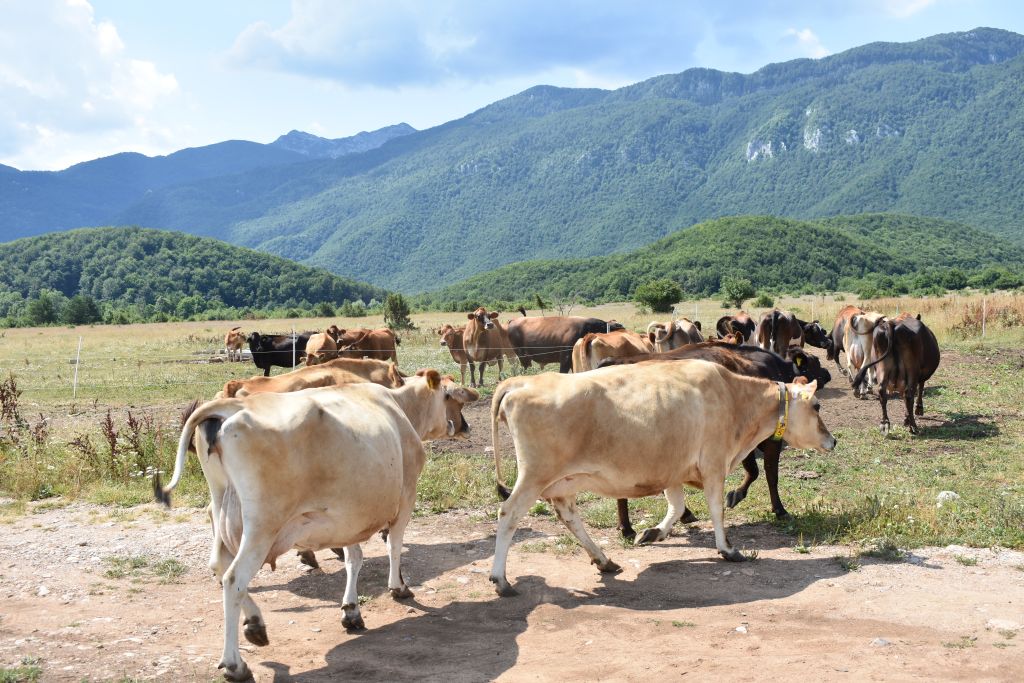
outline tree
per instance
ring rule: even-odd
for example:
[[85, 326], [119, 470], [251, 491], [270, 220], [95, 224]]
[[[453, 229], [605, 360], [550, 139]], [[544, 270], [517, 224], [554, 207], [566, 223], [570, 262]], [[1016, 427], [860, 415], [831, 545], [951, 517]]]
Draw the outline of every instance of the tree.
[[90, 295], [78, 294], [71, 298], [64, 307], [61, 315], [63, 322], [76, 325], [81, 324], [91, 324], [102, 320], [102, 315], [96, 302]]
[[736, 308], [742, 308], [743, 302], [748, 299], [753, 297], [756, 292], [750, 280], [745, 278], [731, 277], [724, 277], [721, 282], [720, 293], [722, 294], [724, 303]]
[[657, 313], [667, 313], [671, 312], [674, 304], [682, 300], [683, 296], [683, 291], [680, 285], [671, 279], [659, 279], [646, 282], [638, 286], [634, 295], [634, 300], [639, 304], [646, 307]]
[[410, 309], [408, 304], [403, 295], [398, 293], [393, 293], [387, 295], [383, 305], [384, 324], [391, 330], [411, 329], [415, 329], [415, 326], [409, 317]]
[[58, 310], [53, 296], [45, 290], [40, 292], [39, 297], [29, 301], [26, 312], [28, 320], [31, 325], [43, 325], [57, 322], [58, 318]]

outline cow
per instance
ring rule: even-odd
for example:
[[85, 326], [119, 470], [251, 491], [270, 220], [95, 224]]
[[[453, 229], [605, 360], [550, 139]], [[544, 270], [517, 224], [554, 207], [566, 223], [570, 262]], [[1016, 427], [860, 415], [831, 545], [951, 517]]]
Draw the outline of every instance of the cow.
[[[602, 361], [600, 367], [640, 363], [650, 361], [671, 361], [699, 359], [717, 363], [737, 374], [788, 383], [814, 381], [820, 389], [832, 379], [828, 371], [821, 367], [818, 358], [799, 349], [794, 349], [790, 358], [784, 358], [754, 346], [743, 346], [713, 342], [705, 342], [660, 354]], [[746, 498], [750, 485], [760, 476], [756, 461], [757, 451], [762, 453], [773, 513], [779, 518], [789, 517], [778, 491], [778, 467], [783, 443], [776, 440], [766, 440], [746, 456], [742, 462], [745, 472], [744, 480], [739, 487], [727, 493], [726, 502], [730, 509]], [[629, 519], [627, 501], [621, 498], [618, 502], [619, 530], [626, 539], [633, 539], [635, 535]], [[685, 510], [683, 519], [688, 522], [697, 520], [690, 511]], [[646, 542], [642, 537], [640, 543]]]
[[762, 349], [771, 350], [780, 355], [785, 356], [790, 346], [804, 347], [805, 342], [819, 348], [827, 349], [831, 342], [817, 320], [806, 322], [797, 318], [794, 314], [776, 309], [772, 309], [763, 314], [757, 326], [755, 334], [757, 343]]
[[506, 355], [511, 356], [512, 352], [507, 332], [498, 319], [499, 312], [489, 312], [483, 307], [478, 307], [475, 311], [467, 314], [467, 323], [463, 332], [463, 343], [471, 377], [471, 386], [478, 386], [476, 379], [476, 370], [479, 366], [479, 386], [483, 386], [485, 369], [488, 364], [497, 362], [499, 381], [503, 368], [503, 360]]
[[665, 352], [689, 344], [702, 343], [704, 339], [701, 330], [701, 325], [699, 321], [691, 321], [687, 317], [665, 323], [652, 321], [646, 330], [656, 352]]
[[[865, 311], [859, 307], [852, 305], [846, 305], [839, 312], [830, 334], [831, 345], [827, 351], [827, 360], [834, 361], [841, 374], [845, 376], [850, 377], [848, 370], [840, 363], [839, 354], [846, 350], [845, 343], [846, 330], [852, 317], [856, 315], [865, 313]], [[847, 353], [847, 364], [849, 364], [849, 353]]]
[[465, 326], [461, 326], [457, 328], [449, 324], [444, 324], [438, 331], [441, 346], [447, 347], [454, 361], [459, 365], [461, 373], [461, 383], [465, 385], [465, 377], [467, 366], [469, 361], [464, 344], [464, 334]]
[[246, 337], [239, 327], [234, 327], [225, 334], [225, 349], [228, 362], [242, 360], [242, 350], [246, 341]]
[[588, 333], [602, 333], [625, 329], [622, 325], [615, 321], [606, 321], [599, 319], [574, 316], [557, 316], [527, 317], [525, 309], [520, 308], [523, 317], [515, 318], [508, 323], [507, 334], [513, 350], [524, 368], [528, 369], [534, 362], [542, 366], [552, 363], [558, 363], [560, 373], [568, 373], [572, 368], [572, 351], [574, 344]]
[[[888, 435], [890, 424], [887, 409], [888, 394], [903, 394], [906, 410], [905, 424], [912, 434], [918, 434], [919, 430], [914, 415], [924, 415], [923, 397], [925, 382], [929, 380], [939, 366], [940, 352], [934, 333], [921, 321], [920, 314], [915, 317], [906, 312], [893, 318], [880, 320], [874, 327], [872, 334], [872, 361], [861, 368], [853, 382], [855, 389], [865, 381], [870, 370], [874, 368], [882, 412], [881, 432]], [[916, 409], [914, 404], [916, 392]]]
[[716, 332], [721, 338], [731, 333], [738, 334], [743, 340], [741, 343], [749, 345], [755, 344], [755, 333], [756, 325], [754, 320], [745, 311], [741, 311], [736, 314], [724, 316], [719, 319], [716, 324]]
[[305, 346], [305, 362], [307, 366], [317, 365], [337, 357], [337, 348], [336, 341], [329, 332], [322, 332], [311, 335]]
[[385, 328], [371, 330], [363, 328], [348, 330], [335, 328], [339, 357], [358, 358], [365, 357], [391, 361], [397, 363], [397, 346], [401, 344], [401, 340], [392, 330]]
[[708, 361], [692, 360], [669, 363], [642, 363], [565, 376], [548, 373], [507, 379], [496, 388], [491, 407], [492, 440], [497, 478], [501, 481], [498, 430], [501, 421], [506, 422], [515, 446], [518, 465], [516, 484], [499, 512], [494, 562], [490, 578], [501, 597], [516, 594], [505, 575], [507, 555], [518, 521], [539, 498], [547, 499], [602, 573], [621, 571], [589, 536], [575, 510], [575, 495], [583, 490], [614, 498], [642, 497], [664, 491], [669, 509], [651, 540], [664, 539], [685, 509], [684, 485], [703, 488], [714, 527], [717, 550], [728, 561], [747, 559], [728, 542], [723, 522], [725, 477], [757, 444], [774, 435], [784, 436], [792, 446], [830, 452], [837, 442], [819, 418], [815, 382], [802, 386], [741, 376]]
[[635, 332], [623, 330], [607, 333], [589, 333], [575, 343], [572, 352], [572, 372], [583, 372], [596, 369], [601, 361], [607, 358], [620, 358], [629, 357], [639, 354], [647, 354], [652, 353], [655, 347], [649, 337]]
[[216, 398], [242, 397], [257, 393], [283, 393], [318, 387], [339, 385], [357, 382], [371, 382], [396, 389], [404, 384], [404, 379], [392, 362], [369, 359], [354, 359], [345, 358], [331, 360], [313, 367], [301, 367], [290, 372], [271, 377], [259, 376], [244, 380], [229, 380]]
[[243, 398], [217, 399], [197, 407], [186, 420], [179, 442], [174, 472], [168, 486], [161, 487], [159, 474], [152, 479], [156, 500], [170, 506], [170, 494], [180, 481], [190, 442], [195, 438], [196, 451], [210, 490], [214, 539], [209, 563], [222, 585], [225, 620], [223, 655], [218, 665], [230, 681], [246, 680], [252, 675], [238, 648], [239, 615], [244, 612], [244, 637], [258, 647], [269, 643], [264, 617], [246, 587], [265, 562], [274, 568], [278, 557], [289, 549], [312, 550], [336, 546], [344, 548], [347, 576], [342, 605], [342, 626], [351, 631], [366, 629], [359, 608], [357, 581], [363, 558], [360, 544], [380, 529], [389, 529], [387, 542], [390, 565], [388, 584], [393, 599], [404, 599], [413, 595], [401, 575], [400, 560], [404, 531], [415, 507], [417, 479], [427, 458], [421, 440], [453, 435], [455, 427], [446, 415], [445, 402], [451, 387], [434, 369], [392, 391], [371, 383], [305, 390], [290, 394], [265, 393]]
[[[854, 371], [858, 372], [871, 362], [872, 340], [874, 331], [878, 325], [887, 319], [882, 313], [870, 312], [853, 314], [845, 328], [843, 344], [847, 357], [847, 374], [852, 384], [854, 377]], [[876, 384], [875, 372], [870, 368], [866, 375], [866, 381], [858, 385], [853, 384], [855, 397], [866, 398]]]
[[264, 335], [254, 331], [247, 338], [253, 361], [257, 368], [262, 369], [265, 377], [269, 376], [271, 367], [276, 366], [290, 368], [294, 367], [304, 358], [306, 345], [312, 333], [306, 333], [291, 335]]

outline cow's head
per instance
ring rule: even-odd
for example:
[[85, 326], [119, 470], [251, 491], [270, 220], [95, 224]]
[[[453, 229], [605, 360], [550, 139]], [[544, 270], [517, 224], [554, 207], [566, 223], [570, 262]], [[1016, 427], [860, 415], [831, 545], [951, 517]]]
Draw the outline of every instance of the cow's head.
[[837, 441], [824, 424], [820, 415], [820, 403], [815, 394], [818, 387], [817, 382], [813, 381], [802, 385], [794, 383], [785, 385], [785, 390], [788, 395], [789, 405], [789, 418], [783, 438], [791, 447], [803, 449], [813, 449], [823, 452], [833, 451]]
[[446, 438], [466, 438], [471, 428], [461, 412], [463, 406], [479, 399], [479, 393], [474, 390], [459, 386], [451, 376], [441, 376], [435, 369], [419, 369], [415, 376], [424, 380], [431, 394], [426, 416], [427, 426], [422, 435], [423, 440]]
[[607, 332], [617, 331], [621, 330], [625, 330], [625, 328], [622, 324], [615, 320], [609, 320], [606, 324], [606, 328]]
[[468, 314], [468, 320], [475, 320], [480, 327], [480, 329], [494, 329], [494, 320], [498, 318], [500, 314], [497, 312], [489, 312], [483, 307], [479, 307], [473, 312]]
[[853, 315], [850, 320], [850, 326], [857, 334], [864, 335], [870, 334], [881, 321], [886, 320], [883, 314], [875, 312], [868, 312], [866, 313]]
[[828, 370], [822, 367], [820, 361], [816, 356], [806, 353], [803, 349], [798, 346], [791, 346], [788, 351], [787, 356], [794, 366], [794, 372], [797, 377], [804, 377], [811, 381], [816, 381], [819, 388], [824, 386], [831, 380], [831, 376]]
[[247, 341], [252, 351], [258, 350], [262, 348], [262, 335], [257, 332], [253, 332], [247, 337]]
[[811, 322], [802, 324], [802, 328], [806, 343], [818, 348], [826, 349], [830, 349], [832, 345], [831, 335], [826, 332], [820, 325], [818, 319]]
[[333, 324], [325, 330], [325, 333], [337, 344], [340, 339], [344, 336], [345, 330], [337, 327], [337, 326]]
[[457, 348], [456, 337], [461, 328], [456, 328], [450, 324], [446, 324], [439, 330], [440, 340], [440, 345], [451, 348]]

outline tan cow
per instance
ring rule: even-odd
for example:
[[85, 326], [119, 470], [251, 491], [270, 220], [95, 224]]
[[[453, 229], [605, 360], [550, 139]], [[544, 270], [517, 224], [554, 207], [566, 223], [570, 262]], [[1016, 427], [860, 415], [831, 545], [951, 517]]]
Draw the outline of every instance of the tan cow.
[[831, 451], [836, 442], [819, 418], [815, 382], [802, 386], [737, 375], [716, 364], [701, 360], [686, 360], [669, 363], [641, 363], [570, 375], [547, 374], [509, 378], [496, 388], [490, 410], [496, 473], [501, 482], [498, 422], [506, 421], [515, 446], [519, 472], [513, 492], [500, 509], [492, 577], [499, 595], [515, 594], [505, 575], [507, 555], [518, 521], [540, 497], [548, 500], [603, 573], [620, 570], [588, 536], [574, 506], [577, 493], [584, 490], [612, 498], [635, 498], [664, 492], [669, 503], [667, 515], [658, 526], [657, 539], [666, 537], [685, 509], [684, 485], [703, 488], [714, 526], [716, 545], [724, 559], [736, 561], [745, 559], [727, 540], [723, 522], [725, 476], [763, 440], [781, 431], [789, 446]]
[[449, 324], [446, 324], [437, 330], [440, 336], [440, 345], [446, 347], [449, 351], [454, 361], [459, 365], [461, 373], [461, 383], [465, 385], [465, 376], [467, 367], [469, 360], [465, 350], [464, 339], [464, 334], [465, 326], [461, 326], [457, 328]]
[[624, 330], [619, 330], [614, 332], [602, 333], [589, 333], [575, 343], [572, 352], [572, 370], [576, 373], [589, 371], [597, 368], [599, 363], [606, 358], [626, 358], [641, 354], [653, 353], [655, 346], [648, 337], [635, 332]]
[[244, 612], [244, 637], [256, 646], [269, 644], [264, 617], [246, 588], [263, 563], [274, 567], [277, 558], [289, 549], [313, 550], [343, 546], [347, 573], [341, 624], [352, 631], [366, 628], [360, 613], [357, 581], [362, 561], [361, 543], [381, 529], [389, 530], [387, 542], [390, 565], [388, 586], [395, 600], [412, 596], [399, 571], [403, 536], [415, 505], [417, 480], [426, 458], [421, 440], [453, 435], [455, 426], [446, 418], [445, 404], [454, 386], [432, 369], [423, 377], [411, 378], [406, 385], [393, 391], [370, 383], [306, 390], [290, 394], [265, 393], [243, 398], [220, 399], [204, 403], [188, 417], [181, 435], [172, 479], [165, 489], [154, 476], [154, 490], [158, 500], [170, 505], [170, 494], [180, 480], [190, 442], [195, 438], [197, 454], [210, 490], [214, 539], [209, 563], [222, 585], [225, 621], [223, 654], [218, 666], [229, 680], [245, 680], [252, 676], [239, 651], [239, 615]]
[[[870, 311], [851, 315], [845, 329], [843, 343], [847, 358], [847, 375], [853, 383], [855, 373], [872, 362], [873, 336], [875, 329], [887, 317], [878, 312]], [[866, 398], [876, 384], [876, 374], [874, 368], [869, 368], [863, 383], [854, 386], [854, 395], [860, 398]]]
[[675, 349], [688, 344], [700, 343], [704, 341], [700, 323], [691, 321], [685, 317], [677, 320], [666, 322], [651, 322], [647, 329], [648, 334], [656, 352], [661, 353]]
[[305, 362], [307, 366], [317, 365], [337, 357], [338, 353], [338, 348], [334, 337], [328, 332], [322, 332], [320, 333], [312, 334], [306, 344], [305, 349], [306, 355]]
[[246, 335], [241, 331], [241, 327], [234, 327], [225, 334], [225, 348], [228, 362], [242, 360], [242, 350], [246, 342]]
[[755, 334], [756, 324], [749, 314], [744, 311], [721, 317], [716, 324], [716, 332], [721, 338], [731, 333], [738, 334], [742, 339], [742, 344], [752, 345], [756, 344]]
[[[387, 328], [373, 329], [359, 328], [347, 330], [332, 326], [336, 333], [336, 337], [339, 357], [356, 358], [371, 358], [391, 361], [397, 363], [397, 346], [401, 344], [401, 339], [391, 330]], [[328, 332], [333, 331], [329, 327]]]
[[468, 320], [463, 333], [463, 341], [467, 359], [470, 369], [472, 387], [478, 386], [476, 379], [477, 363], [479, 367], [479, 386], [483, 386], [485, 367], [496, 362], [498, 368], [498, 377], [500, 381], [503, 368], [503, 360], [506, 355], [513, 358], [513, 353], [507, 332], [498, 319], [499, 312], [489, 312], [483, 307], [479, 307], [474, 312], [466, 314]]
[[302, 367], [287, 373], [272, 377], [254, 376], [249, 379], [228, 381], [216, 398], [242, 397], [257, 393], [282, 393], [317, 387], [334, 386], [351, 383], [368, 381], [387, 387], [395, 388], [403, 385], [403, 378], [394, 363], [370, 359], [356, 359], [342, 358], [331, 360], [314, 367]]

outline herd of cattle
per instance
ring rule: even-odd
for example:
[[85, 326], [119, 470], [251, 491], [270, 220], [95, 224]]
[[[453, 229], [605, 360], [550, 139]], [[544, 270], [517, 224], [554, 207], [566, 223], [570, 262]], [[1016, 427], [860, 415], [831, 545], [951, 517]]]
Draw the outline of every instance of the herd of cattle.
[[[824, 349], [861, 397], [874, 390], [882, 403], [882, 431], [888, 432], [887, 396], [903, 394], [907, 408], [906, 425], [917, 434], [914, 412], [923, 414], [923, 386], [939, 365], [937, 339], [917, 316], [886, 316], [847, 305], [830, 331], [775, 309], [755, 320], [744, 312], [722, 317], [706, 340], [699, 321], [652, 322], [644, 335], [597, 318], [520, 316], [502, 325], [498, 313], [477, 308], [460, 327], [446, 325], [437, 332], [462, 371], [462, 385], [430, 368], [405, 376], [397, 367], [398, 338], [389, 330], [327, 328], [324, 332], [276, 336], [230, 330], [224, 341], [230, 358], [239, 359], [245, 341], [262, 376], [228, 381], [212, 401], [187, 407], [172, 479], [165, 488], [154, 478], [156, 498], [169, 505], [189, 451], [196, 452], [210, 489], [213, 536], [210, 566], [222, 585], [225, 617], [224, 651], [219, 666], [230, 681], [250, 678], [238, 644], [240, 615], [245, 639], [257, 646], [268, 645], [266, 623], [246, 587], [260, 568], [294, 547], [305, 563], [316, 567], [315, 551], [329, 547], [344, 558], [347, 573], [342, 624], [348, 629], [364, 629], [356, 587], [362, 560], [361, 544], [379, 531], [386, 540], [390, 562], [388, 587], [396, 600], [412, 596], [400, 570], [402, 539], [415, 505], [417, 480], [426, 460], [423, 440], [464, 437], [470, 432], [461, 410], [480, 395], [464, 384], [468, 365], [472, 388], [483, 384], [485, 367], [513, 359], [524, 367], [557, 363], [561, 372], [509, 377], [496, 386], [490, 409], [497, 489], [502, 498], [491, 578], [500, 596], [516, 593], [504, 574], [507, 556], [518, 521], [539, 498], [547, 500], [603, 573], [620, 570], [588, 535], [575, 509], [576, 494], [583, 490], [618, 499], [620, 531], [638, 544], [663, 540], [677, 521], [695, 519], [686, 506], [684, 486], [704, 489], [719, 553], [731, 562], [745, 559], [726, 538], [723, 509], [740, 503], [759, 474], [755, 457], [762, 456], [774, 514], [788, 515], [778, 493], [778, 464], [782, 446], [831, 452], [837, 442], [821, 420], [816, 392], [832, 378], [805, 344]], [[637, 537], [629, 522], [627, 499], [661, 494], [669, 501], [664, 519]], [[516, 483], [510, 492], [502, 483], [499, 426], [504, 422], [511, 434], [518, 465]], [[739, 488], [725, 493], [725, 477], [741, 462], [746, 474]], [[301, 360], [304, 366], [270, 378], [271, 366], [295, 367]]]

